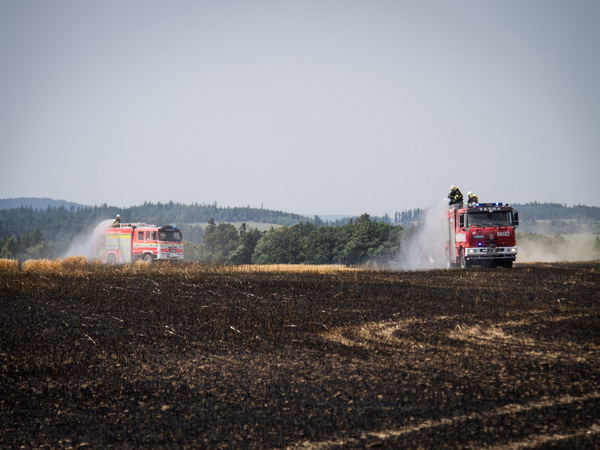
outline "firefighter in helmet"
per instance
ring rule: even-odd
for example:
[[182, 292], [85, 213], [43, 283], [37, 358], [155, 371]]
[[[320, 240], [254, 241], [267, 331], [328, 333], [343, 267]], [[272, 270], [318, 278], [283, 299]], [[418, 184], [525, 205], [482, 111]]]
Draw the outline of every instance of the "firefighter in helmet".
[[119, 214], [117, 214], [115, 219], [113, 223], [113, 227], [120, 227], [121, 219]]
[[451, 205], [458, 204], [462, 204], [463, 202], [463, 196], [461, 192], [456, 186], [452, 185], [451, 187], [450, 185], [450, 192], [448, 196], [450, 206]]
[[473, 204], [478, 203], [478, 196], [469, 191], [467, 195], [468, 195], [468, 202], [469, 204]]

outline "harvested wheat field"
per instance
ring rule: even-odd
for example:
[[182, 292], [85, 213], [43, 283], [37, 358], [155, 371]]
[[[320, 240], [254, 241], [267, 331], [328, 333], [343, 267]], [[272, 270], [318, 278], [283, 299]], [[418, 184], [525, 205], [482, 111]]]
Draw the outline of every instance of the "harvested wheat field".
[[600, 447], [600, 262], [516, 265], [513, 270], [487, 269], [417, 272], [372, 271], [334, 267], [219, 267], [188, 264], [105, 266], [72, 259], [63, 261], [40, 261], [21, 264], [0, 261], [0, 447], [65, 447], [324, 448], [596, 448]]

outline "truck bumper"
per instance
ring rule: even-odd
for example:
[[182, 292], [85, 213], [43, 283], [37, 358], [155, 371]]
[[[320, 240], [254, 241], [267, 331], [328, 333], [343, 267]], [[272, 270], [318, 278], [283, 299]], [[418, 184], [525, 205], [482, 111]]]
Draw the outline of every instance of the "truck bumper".
[[468, 260], [499, 259], [504, 259], [515, 260], [518, 252], [518, 247], [493, 247], [481, 247], [465, 248], [465, 256]]
[[156, 255], [156, 260], [167, 261], [167, 260], [172, 261], [179, 261], [183, 260], [183, 253], [158, 253], [160, 254]]

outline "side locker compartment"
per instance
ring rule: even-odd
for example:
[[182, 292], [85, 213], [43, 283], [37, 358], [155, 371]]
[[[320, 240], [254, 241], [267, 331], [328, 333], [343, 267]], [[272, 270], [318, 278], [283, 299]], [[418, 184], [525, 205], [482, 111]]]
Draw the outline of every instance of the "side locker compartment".
[[119, 240], [120, 246], [121, 262], [131, 262], [132, 244], [132, 238], [131, 233], [121, 235]]

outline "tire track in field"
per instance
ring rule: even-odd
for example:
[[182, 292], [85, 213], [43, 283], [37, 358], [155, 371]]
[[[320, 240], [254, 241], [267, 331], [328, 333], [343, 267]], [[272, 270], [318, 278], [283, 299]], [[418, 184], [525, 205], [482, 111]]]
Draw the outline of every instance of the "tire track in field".
[[[541, 311], [534, 311], [521, 319], [512, 319], [489, 324], [464, 325], [464, 317], [440, 316], [424, 319], [416, 318], [394, 321], [367, 323], [351, 327], [343, 327], [329, 330], [323, 337], [346, 346], [371, 350], [384, 348], [403, 353], [433, 349], [461, 353], [450, 342], [461, 341], [475, 347], [486, 347], [493, 352], [506, 351], [526, 356], [540, 363], [554, 361], [589, 362], [597, 357], [600, 347], [592, 343], [586, 343], [589, 356], [572, 355], [565, 346], [565, 341], [552, 342], [535, 338], [535, 326], [568, 320], [589, 319], [591, 314], [559, 314], [549, 317]], [[425, 420], [417, 424], [363, 433], [360, 438], [345, 438], [315, 442], [301, 442], [289, 448], [327, 448], [359, 445], [369, 441], [403, 438], [422, 431], [432, 431], [443, 426], [456, 427], [473, 420], [489, 421], [495, 418], [560, 406], [576, 407], [583, 402], [597, 402], [600, 397], [600, 392], [595, 391], [579, 396], [544, 397], [535, 401], [508, 404], [491, 410], [447, 417], [437, 420]], [[580, 438], [596, 439], [600, 432], [600, 421], [596, 420], [581, 427], [560, 432], [532, 433], [524, 438], [489, 447], [496, 449], [523, 448]], [[426, 340], [428, 331], [437, 337], [432, 340]], [[511, 328], [516, 330], [512, 333], [506, 330]], [[450, 343], [445, 344], [445, 336]]]
[[[430, 431], [443, 426], [459, 426], [463, 423], [475, 420], [490, 419], [513, 414], [538, 410], [549, 407], [564, 406], [600, 399], [600, 392], [596, 391], [580, 396], [573, 396], [567, 395], [556, 398], [546, 398], [521, 404], [514, 403], [505, 405], [492, 410], [447, 417], [437, 420], [426, 420], [417, 424], [392, 428], [371, 432], [362, 433], [360, 438], [341, 438], [333, 440], [317, 441], [302, 441], [286, 448], [290, 449], [326, 449], [341, 446], [358, 445], [366, 441], [375, 440], [383, 441], [402, 437], [422, 431]], [[536, 446], [584, 436], [589, 437], [600, 435], [600, 420], [596, 420], [590, 427], [580, 428], [570, 433], [544, 433], [532, 435], [527, 438], [502, 444], [483, 447], [493, 449], [510, 449]]]
[[[408, 349], [421, 350], [435, 348], [452, 352], [456, 351], [452, 346], [440, 343], [440, 338], [445, 334], [449, 341], [456, 340], [479, 346], [491, 347], [496, 349], [501, 346], [517, 350], [521, 353], [543, 361], [570, 360], [577, 362], [585, 361], [582, 357], [573, 356], [565, 350], [563, 342], [551, 343], [546, 341], [542, 342], [531, 336], [519, 336], [508, 333], [504, 329], [511, 327], [529, 327], [541, 322], [558, 322], [566, 320], [589, 318], [590, 314], [579, 314], [559, 315], [548, 318], [538, 319], [534, 311], [530, 317], [517, 320], [509, 320], [489, 325], [463, 325], [457, 323], [449, 329], [448, 323], [458, 322], [462, 317], [439, 316], [426, 319], [414, 318], [398, 321], [372, 322], [350, 327], [341, 327], [333, 329], [322, 335], [329, 340], [350, 347], [355, 347], [371, 350], [382, 347], [400, 350]], [[414, 328], [431, 328], [431, 334], [437, 334], [437, 342], [428, 342], [422, 339], [417, 339], [413, 334]], [[588, 343], [589, 351], [595, 353], [600, 352], [600, 346]]]

